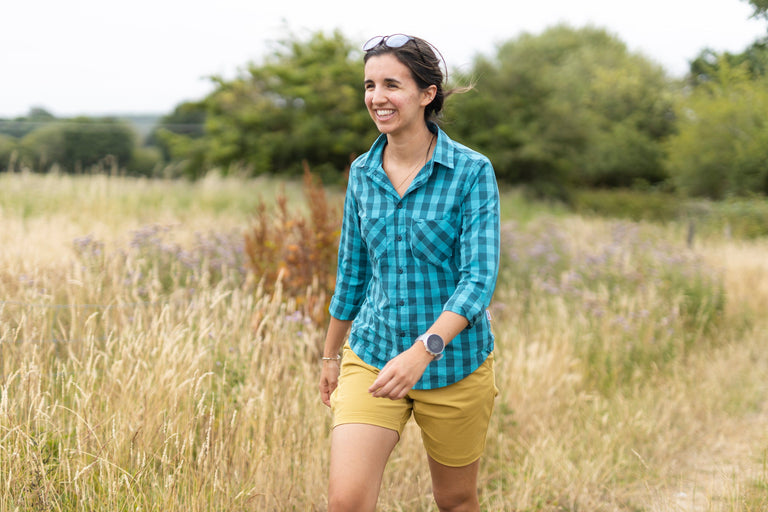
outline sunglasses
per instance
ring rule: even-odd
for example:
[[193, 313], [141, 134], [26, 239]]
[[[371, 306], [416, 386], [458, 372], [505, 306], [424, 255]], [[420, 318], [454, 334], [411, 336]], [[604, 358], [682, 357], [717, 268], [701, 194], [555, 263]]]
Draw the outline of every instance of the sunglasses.
[[414, 37], [403, 34], [393, 34], [395, 35], [381, 36], [376, 36], [368, 40], [362, 47], [363, 51], [368, 52], [381, 45], [383, 45], [393, 49], [402, 47], [407, 43], [414, 40]]
[[[380, 36], [376, 36], [371, 38], [362, 46], [362, 50], [367, 53], [382, 45], [392, 49], [400, 48], [409, 42], [413, 41], [423, 61], [424, 57], [414, 37], [403, 34], [392, 34], [394, 35]], [[443, 62], [445, 69], [444, 79], [447, 83], [448, 74], [447, 63], [439, 50], [427, 41], [424, 41]]]

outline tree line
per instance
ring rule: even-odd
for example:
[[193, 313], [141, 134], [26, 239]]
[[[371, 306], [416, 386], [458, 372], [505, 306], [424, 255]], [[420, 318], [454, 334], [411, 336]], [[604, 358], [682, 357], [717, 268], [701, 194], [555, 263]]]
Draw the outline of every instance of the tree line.
[[[442, 124], [453, 138], [490, 156], [501, 182], [524, 185], [544, 196], [564, 197], [572, 187], [637, 187], [679, 191], [688, 195], [717, 198], [768, 194], [768, 38], [756, 41], [738, 55], [706, 49], [690, 61], [690, 69], [685, 79], [671, 79], [660, 66], [643, 55], [629, 51], [621, 40], [601, 28], [558, 25], [537, 34], [523, 34], [500, 45], [494, 55], [476, 57], [469, 71], [451, 73], [451, 86], [473, 85], [469, 91], [449, 98]], [[225, 173], [300, 175], [305, 162], [326, 181], [340, 180], [352, 159], [367, 149], [377, 133], [363, 105], [361, 50], [341, 33], [315, 33], [303, 39], [291, 36], [278, 43], [273, 52], [231, 80], [214, 77], [215, 88], [207, 97], [181, 104], [161, 118], [148, 136], [140, 138], [127, 122], [110, 118], [57, 119], [38, 108], [24, 118], [0, 122], [0, 169], [26, 167], [45, 172], [55, 165], [67, 172], [80, 172], [103, 163], [106, 155], [128, 174], [200, 177], [212, 169]], [[755, 15], [765, 17], [768, 1], [754, 0]]]

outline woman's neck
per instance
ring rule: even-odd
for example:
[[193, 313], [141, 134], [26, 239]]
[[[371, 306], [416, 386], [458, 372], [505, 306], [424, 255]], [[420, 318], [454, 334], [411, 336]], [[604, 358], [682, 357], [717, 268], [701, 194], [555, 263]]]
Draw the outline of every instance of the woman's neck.
[[391, 134], [387, 135], [386, 157], [391, 164], [398, 165], [405, 165], [418, 161], [423, 161], [425, 157], [425, 150], [431, 142], [434, 135], [428, 128], [425, 123], [417, 132], [413, 133], [395, 135]]

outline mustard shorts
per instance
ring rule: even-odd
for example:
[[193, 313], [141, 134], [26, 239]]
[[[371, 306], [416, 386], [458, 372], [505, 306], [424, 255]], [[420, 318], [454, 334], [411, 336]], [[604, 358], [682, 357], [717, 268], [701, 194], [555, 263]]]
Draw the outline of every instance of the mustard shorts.
[[370, 424], [394, 430], [400, 435], [412, 414], [421, 430], [423, 443], [429, 456], [441, 464], [453, 467], [461, 467], [476, 462], [484, 451], [487, 432], [497, 390], [494, 377], [493, 354], [473, 373], [460, 381], [446, 387], [428, 390], [411, 390], [404, 399], [373, 398], [367, 390], [376, 378], [379, 370], [361, 360], [347, 344], [344, 349], [338, 386], [331, 396], [331, 405], [333, 413], [333, 426], [354, 423]]

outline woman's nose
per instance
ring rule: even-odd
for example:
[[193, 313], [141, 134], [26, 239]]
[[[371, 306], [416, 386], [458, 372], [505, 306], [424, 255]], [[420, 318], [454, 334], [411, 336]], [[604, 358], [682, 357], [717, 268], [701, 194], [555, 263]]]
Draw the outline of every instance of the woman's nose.
[[385, 102], [386, 100], [386, 96], [383, 90], [379, 88], [374, 88], [371, 94], [372, 94], [372, 103], [375, 104], [380, 104]]

